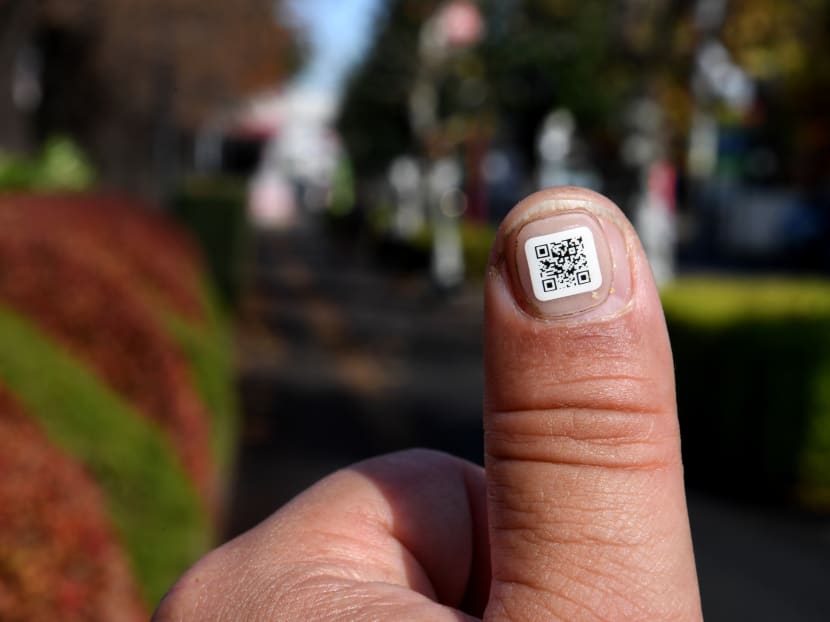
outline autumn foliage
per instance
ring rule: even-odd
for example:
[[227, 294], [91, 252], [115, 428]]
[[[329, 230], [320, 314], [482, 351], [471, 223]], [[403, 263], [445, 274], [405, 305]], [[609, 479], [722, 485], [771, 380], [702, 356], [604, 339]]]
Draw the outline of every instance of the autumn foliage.
[[199, 253], [192, 241], [152, 207], [129, 198], [115, 195], [78, 195], [48, 196], [33, 194], [0, 194], [0, 221], [9, 233], [48, 235], [50, 242], [72, 250], [120, 279], [128, 282], [140, 292], [188, 317], [198, 318], [201, 308], [199, 281], [201, 277]]

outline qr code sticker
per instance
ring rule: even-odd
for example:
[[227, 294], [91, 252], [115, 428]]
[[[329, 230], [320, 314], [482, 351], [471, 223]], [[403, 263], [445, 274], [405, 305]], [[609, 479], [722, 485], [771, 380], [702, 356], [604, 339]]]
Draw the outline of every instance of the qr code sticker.
[[602, 286], [602, 278], [593, 233], [588, 227], [578, 227], [570, 230], [527, 239], [525, 248], [534, 294], [539, 301], [547, 301], [593, 291]]

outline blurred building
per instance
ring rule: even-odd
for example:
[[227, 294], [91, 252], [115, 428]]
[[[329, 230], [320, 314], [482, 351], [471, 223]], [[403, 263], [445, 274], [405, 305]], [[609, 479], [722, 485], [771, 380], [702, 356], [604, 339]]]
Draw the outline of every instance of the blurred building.
[[90, 152], [106, 184], [157, 195], [169, 189], [182, 165], [187, 165], [193, 133], [219, 109], [227, 109], [246, 96], [282, 82], [298, 63], [297, 35], [279, 22], [279, 2], [270, 4], [252, 0], [230, 4], [216, 0], [204, 1], [185, 0], [132, 2], [119, 0], [102, 3], [91, 0], [14, 0], [0, 5], [0, 79], [6, 86], [0, 89], [0, 146], [17, 149], [31, 147], [56, 132], [72, 135]]

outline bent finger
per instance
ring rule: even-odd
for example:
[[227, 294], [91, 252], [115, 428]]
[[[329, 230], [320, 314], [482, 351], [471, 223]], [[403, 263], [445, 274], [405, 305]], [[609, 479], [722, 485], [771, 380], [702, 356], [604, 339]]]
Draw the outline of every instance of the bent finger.
[[461, 610], [480, 616], [486, 602], [489, 577], [483, 471], [480, 467], [437, 451], [413, 450], [372, 459], [340, 471], [313, 486], [255, 528], [209, 554], [186, 573], [164, 599], [153, 619], [157, 622], [172, 620], [319, 620], [354, 619], [470, 620]]

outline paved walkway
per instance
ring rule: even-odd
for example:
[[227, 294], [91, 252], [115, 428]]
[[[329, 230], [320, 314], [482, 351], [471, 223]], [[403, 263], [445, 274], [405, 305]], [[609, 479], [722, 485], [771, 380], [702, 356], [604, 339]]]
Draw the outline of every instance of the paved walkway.
[[251, 525], [298, 491], [333, 470], [365, 457], [414, 446], [438, 448], [481, 462], [480, 404], [483, 382], [480, 368], [482, 315], [479, 291], [462, 291], [451, 298], [438, 296], [420, 272], [379, 271], [376, 258], [348, 243], [334, 243], [311, 228], [259, 237], [250, 293], [243, 305], [240, 384], [245, 420], [236, 509], [230, 528], [233, 532]]
[[[240, 332], [240, 380], [245, 422], [228, 534], [234, 534], [255, 524], [304, 488], [335, 469], [366, 457], [417, 445], [440, 449], [481, 462], [481, 295], [474, 286], [451, 297], [438, 297], [422, 273], [378, 269], [381, 262], [361, 245], [331, 239], [309, 224], [297, 230], [259, 236]], [[707, 621], [830, 621], [830, 521], [746, 507], [693, 492], [689, 502]]]

